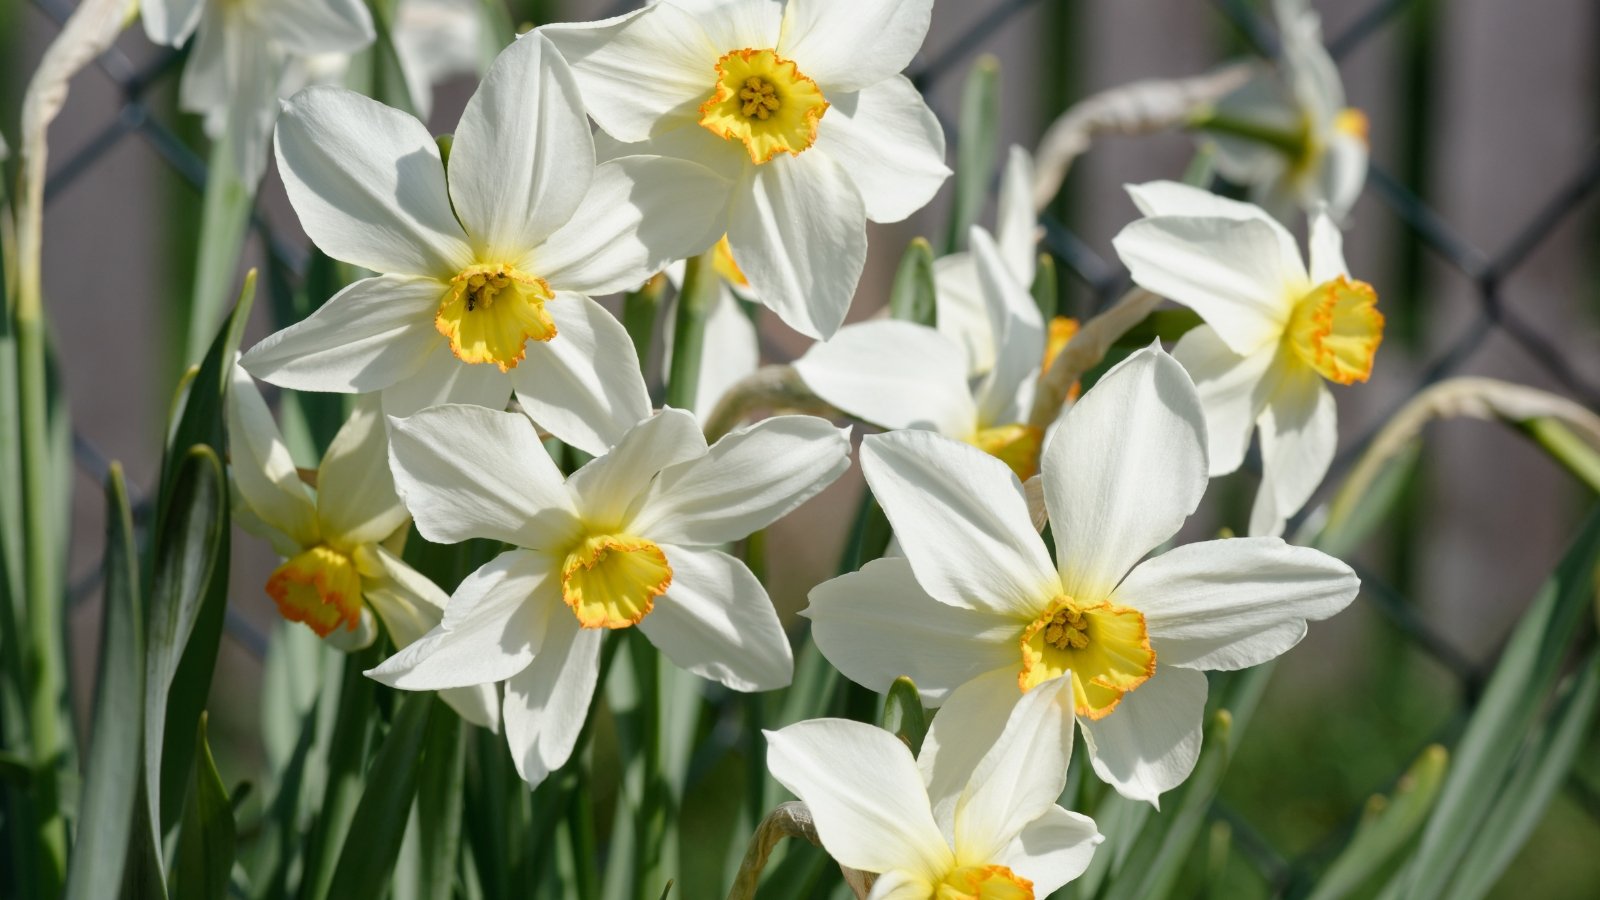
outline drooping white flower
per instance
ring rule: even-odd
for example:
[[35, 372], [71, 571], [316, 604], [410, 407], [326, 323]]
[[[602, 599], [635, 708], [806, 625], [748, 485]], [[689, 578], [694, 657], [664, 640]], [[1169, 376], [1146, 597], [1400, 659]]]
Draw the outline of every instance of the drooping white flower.
[[[398, 555], [410, 519], [397, 494], [389, 468], [385, 431], [376, 402], [361, 402], [335, 437], [315, 472], [313, 488], [301, 475], [255, 383], [244, 370], [235, 365], [226, 415], [231, 448], [229, 469], [235, 494], [234, 516], [242, 528], [265, 539], [287, 560], [272, 573], [264, 588], [286, 620], [300, 622], [339, 648], [351, 651], [372, 644], [380, 619], [396, 647], [403, 649], [439, 624], [448, 598], [435, 584], [405, 563]], [[467, 720], [497, 731], [500, 711], [492, 688], [468, 687], [440, 694]]]
[[1055, 562], [1031, 522], [1020, 483], [1004, 466], [973, 448], [924, 431], [902, 431], [867, 437], [862, 448], [862, 468], [907, 557], [883, 560], [817, 587], [810, 595], [814, 635], [823, 654], [848, 677], [878, 691], [907, 674], [939, 710], [925, 747], [932, 788], [946, 790], [971, 763], [973, 740], [998, 734], [1017, 699], [1041, 683], [1070, 673], [1075, 710], [1096, 773], [1125, 796], [1152, 802], [1188, 777], [1199, 751], [1207, 669], [1240, 669], [1273, 659], [1300, 641], [1308, 621], [1330, 617], [1354, 599], [1359, 581], [1346, 565], [1312, 549], [1290, 546], [1275, 538], [1243, 538], [1191, 543], [1141, 562], [1146, 555], [1172, 537], [1199, 502], [1207, 484], [1205, 425], [1199, 399], [1183, 368], [1157, 347], [1138, 352], [1114, 369], [1069, 410], [1046, 445], [1040, 477], [1056, 548]]
[[1045, 897], [1084, 872], [1102, 838], [1093, 820], [1055, 804], [1065, 784], [1073, 731], [1071, 685], [1063, 678], [1042, 685], [1010, 708], [997, 740], [978, 744], [979, 736], [957, 735], [953, 739], [974, 741], [965, 755], [970, 764], [943, 786], [925, 781], [930, 768], [891, 733], [859, 722], [829, 718], [802, 722], [767, 733], [769, 768], [775, 778], [808, 805], [824, 848], [840, 865], [877, 875], [871, 900], [1025, 900]]
[[328, 255], [384, 274], [353, 283], [307, 319], [263, 340], [244, 356], [243, 365], [261, 379], [300, 391], [383, 392], [385, 412], [399, 416], [441, 402], [467, 402], [502, 409], [512, 394], [550, 433], [590, 453], [604, 453], [612, 437], [648, 414], [649, 403], [631, 341], [619, 322], [589, 298], [641, 283], [672, 260], [711, 246], [721, 179], [705, 168], [683, 160], [630, 156], [595, 165], [592, 137], [568, 66], [542, 36], [521, 38], [500, 54], [464, 111], [445, 166], [434, 140], [416, 119], [349, 91], [330, 87], [309, 88], [287, 103], [277, 134], [278, 159], [291, 201], [309, 235]]
[[1022, 479], [1036, 473], [1044, 431], [1026, 423], [1046, 347], [1045, 331], [1038, 308], [1028, 291], [1015, 280], [1001, 250], [984, 230], [974, 227], [970, 239], [975, 273], [987, 320], [985, 328], [997, 347], [990, 370], [974, 384], [969, 381], [966, 356], [941, 330], [903, 321], [881, 320], [845, 326], [832, 340], [814, 345], [793, 366], [814, 393], [839, 410], [884, 428], [925, 428], [976, 446], [1002, 460]]
[[590, 115], [613, 139], [642, 143], [641, 150], [700, 161], [729, 179], [719, 198], [730, 249], [758, 298], [797, 331], [818, 338], [830, 337], [843, 321], [866, 260], [866, 221], [897, 222], [926, 204], [947, 177], [942, 129], [916, 89], [901, 73], [919, 48], [930, 24], [932, 0], [663, 0], [633, 13], [595, 23], [549, 25], [541, 27], [573, 65]]
[[[1226, 121], [1243, 124], [1244, 129], [1206, 131], [1217, 150], [1216, 167], [1227, 178], [1250, 187], [1251, 199], [1284, 220], [1295, 207], [1310, 213], [1325, 205], [1335, 222], [1342, 222], [1360, 194], [1368, 172], [1368, 119], [1359, 109], [1348, 107], [1337, 66], [1322, 43], [1320, 18], [1307, 0], [1274, 0], [1273, 9], [1279, 28], [1280, 52], [1274, 67], [1266, 67], [1250, 81], [1217, 104], [1217, 114]], [[1254, 127], [1289, 139], [1292, 149], [1243, 134]]]
[[1310, 222], [1309, 269], [1289, 232], [1257, 206], [1224, 199], [1197, 188], [1169, 182], [1157, 182], [1128, 188], [1146, 218], [1130, 224], [1112, 242], [1138, 285], [1193, 309], [1206, 323], [1184, 335], [1173, 351], [1197, 384], [1207, 417], [1211, 476], [1233, 472], [1242, 463], [1253, 429], [1260, 428], [1263, 472], [1248, 531], [1256, 535], [1278, 534], [1315, 491], [1331, 463], [1337, 444], [1336, 407], [1325, 381], [1346, 385], [1369, 378], [1384, 323], [1372, 286], [1349, 277], [1340, 232], [1328, 216], [1318, 213]]
[[373, 43], [375, 34], [370, 14], [362, 0], [145, 0], [140, 9], [147, 36], [156, 43], [176, 47], [193, 38], [178, 91], [181, 108], [204, 115], [211, 137], [229, 142], [236, 176], [252, 187], [258, 182], [267, 162], [267, 146], [278, 112], [280, 87], [293, 61], [323, 54], [352, 54]]
[[534, 786], [567, 760], [587, 712], [597, 677], [601, 644], [607, 631], [636, 626], [679, 667], [739, 691], [771, 690], [789, 683], [793, 664], [789, 645], [763, 586], [743, 563], [716, 548], [769, 525], [831, 483], [848, 465], [848, 440], [838, 429], [815, 417], [778, 417], [730, 434], [709, 448], [692, 414], [667, 408], [625, 433], [613, 449], [563, 480], [526, 416], [446, 404], [391, 422], [393, 468], [402, 495], [424, 537], [445, 544], [482, 536], [515, 546], [467, 578], [455, 592], [439, 627], [368, 674], [401, 689], [438, 689], [505, 682], [504, 725], [518, 772]]

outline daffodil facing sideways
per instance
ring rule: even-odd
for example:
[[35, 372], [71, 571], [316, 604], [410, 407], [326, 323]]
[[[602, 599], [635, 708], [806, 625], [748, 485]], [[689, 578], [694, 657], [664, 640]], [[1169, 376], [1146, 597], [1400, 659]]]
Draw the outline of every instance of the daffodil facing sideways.
[[503, 721], [513, 757], [522, 779], [535, 786], [567, 760], [588, 710], [597, 677], [602, 640], [609, 631], [636, 627], [680, 668], [740, 691], [770, 690], [790, 683], [793, 662], [787, 639], [762, 585], [743, 563], [717, 549], [769, 525], [834, 481], [849, 465], [846, 434], [814, 416], [777, 417], [733, 433], [708, 448], [695, 417], [682, 410], [666, 409], [624, 432], [610, 452], [591, 461], [564, 481], [526, 416], [446, 404], [391, 423], [392, 463], [401, 493], [423, 537], [446, 544], [482, 536], [514, 546], [467, 578], [454, 594], [439, 627], [368, 674], [398, 689], [425, 690], [505, 683]]
[[501, 52], [463, 112], [445, 161], [433, 137], [412, 117], [344, 89], [311, 87], [288, 101], [278, 127], [277, 151], [288, 194], [309, 236], [330, 256], [383, 274], [351, 284], [305, 320], [264, 339], [244, 356], [243, 365], [260, 379], [299, 390], [359, 393], [382, 391], [385, 413], [401, 416], [446, 401], [502, 408], [512, 396], [553, 435], [594, 455], [610, 446], [600, 435], [620, 432], [649, 413], [649, 402], [631, 339], [618, 321], [588, 297], [638, 285], [673, 260], [700, 252], [715, 242], [721, 179], [700, 165], [680, 160], [628, 155], [596, 166], [593, 141], [569, 67], [542, 36], [529, 35]]
[[1326, 382], [1347, 385], [1368, 380], [1385, 324], [1372, 286], [1350, 277], [1343, 255], [1341, 234], [1331, 219], [1320, 211], [1311, 218], [1308, 267], [1289, 232], [1259, 207], [1224, 199], [1194, 187], [1157, 181], [1128, 189], [1145, 218], [1128, 225], [1114, 240], [1114, 247], [1140, 286], [1193, 309], [1206, 323], [1185, 334], [1173, 351], [1196, 383], [1206, 412], [1211, 476], [1226, 474], [1241, 466], [1254, 429], [1260, 432], [1262, 478], [1248, 527], [1252, 535], [1276, 535], [1312, 496], [1331, 464], [1337, 441], [1336, 406]]
[[914, 758], [906, 745], [891, 733], [860, 722], [836, 719], [809, 720], [767, 733], [768, 766], [774, 777], [807, 805], [824, 848], [842, 866], [875, 875], [871, 900], [1041, 900], [1085, 871], [1102, 839], [1093, 820], [1056, 805], [1065, 785], [1073, 738], [1072, 688], [1068, 679], [1054, 679], [1029, 693], [1009, 709], [997, 739], [966, 747], [967, 767], [942, 784], [928, 782], [929, 760]]
[[923, 751], [931, 792], [951, 789], [983, 743], [999, 733], [1017, 700], [1049, 680], [1069, 675], [1076, 717], [1096, 773], [1126, 797], [1152, 802], [1188, 777], [1199, 752], [1207, 670], [1236, 670], [1268, 661], [1294, 646], [1307, 632], [1307, 621], [1331, 617], [1352, 601], [1360, 583], [1348, 566], [1320, 552], [1265, 537], [1194, 542], [1144, 560], [1176, 533], [1198, 504], [1207, 484], [1205, 422], [1198, 395], [1183, 368], [1157, 346], [1136, 353], [1103, 377], [1059, 422], [1045, 448], [1040, 478], [1056, 550], [1054, 562], [1031, 522], [1020, 482], [1002, 464], [975, 449], [927, 431], [902, 431], [866, 437], [862, 450], [863, 473], [895, 530], [906, 557], [882, 559], [812, 590], [808, 615], [821, 652], [846, 676], [874, 690], [885, 690], [898, 675], [911, 676], [930, 705], [940, 706]]
[[1310, 213], [1324, 205], [1336, 222], [1343, 222], [1364, 187], [1369, 162], [1368, 119], [1361, 110], [1347, 106], [1340, 72], [1322, 42], [1319, 16], [1307, 0], [1273, 0], [1280, 50], [1274, 65], [1264, 67], [1253, 79], [1218, 103], [1214, 111], [1199, 123], [1208, 141], [1217, 149], [1216, 164], [1221, 175], [1250, 188], [1250, 198], [1284, 221], [1297, 208]]
[[755, 296], [799, 332], [824, 340], [842, 324], [865, 263], [867, 222], [898, 222], [926, 204], [947, 177], [942, 129], [915, 87], [900, 73], [919, 49], [929, 25], [933, 0], [662, 0], [633, 13], [599, 22], [542, 26], [573, 66], [590, 115], [609, 136], [648, 152], [696, 160], [724, 175], [722, 231]]
[[279, 90], [293, 63], [324, 54], [353, 54], [373, 43], [375, 33], [372, 19], [363, 0], [144, 0], [140, 8], [146, 34], [154, 43], [177, 47], [193, 38], [178, 89], [181, 108], [204, 115], [211, 137], [229, 144], [231, 162], [240, 181], [253, 188], [265, 170], [269, 141], [279, 109]]
[[[285, 619], [303, 624], [334, 646], [349, 652], [372, 644], [380, 620], [396, 648], [404, 648], [435, 627], [443, 617], [447, 596], [438, 586], [403, 562], [399, 555], [410, 519], [398, 496], [389, 467], [385, 428], [375, 400], [363, 401], [337, 433], [309, 483], [296, 464], [252, 378], [235, 365], [227, 411], [234, 518], [243, 529], [268, 541], [285, 560], [266, 581], [265, 590]], [[499, 706], [492, 688], [470, 687], [440, 693], [467, 721], [498, 730]]]
[[793, 366], [812, 392], [837, 409], [880, 427], [929, 429], [973, 445], [1004, 461], [1019, 478], [1026, 479], [1036, 473], [1045, 432], [1026, 421], [1048, 342], [1038, 308], [1027, 289], [1017, 283], [993, 238], [974, 226], [969, 240], [988, 322], [985, 329], [996, 340], [992, 368], [973, 385], [962, 350], [939, 330], [910, 322], [879, 320], [846, 326], [828, 342], [815, 344]]

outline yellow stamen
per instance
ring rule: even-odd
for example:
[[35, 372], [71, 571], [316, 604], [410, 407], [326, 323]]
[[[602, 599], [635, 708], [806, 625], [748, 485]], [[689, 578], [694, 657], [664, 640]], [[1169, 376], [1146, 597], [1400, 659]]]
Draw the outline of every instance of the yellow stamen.
[[1370, 130], [1370, 121], [1364, 112], [1357, 108], [1349, 107], [1341, 110], [1336, 114], [1333, 126], [1335, 131], [1340, 133], [1358, 138], [1364, 143], [1368, 142]]
[[[1056, 316], [1050, 320], [1047, 337], [1047, 341], [1039, 377], [1042, 380], [1060, 354], [1079, 330], [1080, 324], [1076, 319], [1063, 316]], [[1067, 398], [1070, 402], [1079, 396], [1080, 386], [1077, 381], [1069, 389]]]
[[649, 540], [628, 535], [591, 535], [575, 546], [566, 556], [561, 575], [563, 598], [583, 627], [618, 629], [635, 625], [651, 612], [655, 598], [665, 593], [672, 581], [672, 570], [661, 548]]
[[1098, 720], [1113, 710], [1125, 694], [1141, 685], [1155, 673], [1156, 656], [1150, 644], [1144, 616], [1136, 610], [1106, 602], [1083, 606], [1066, 597], [1059, 597], [1048, 611], [1024, 630], [1020, 640], [1022, 667], [1018, 680], [1021, 691], [1071, 672], [1076, 715]]
[[937, 887], [932, 900], [1034, 900], [1035, 895], [1032, 881], [1019, 876], [1006, 866], [998, 865], [962, 866], [949, 873]]
[[547, 341], [556, 336], [556, 326], [544, 305], [554, 296], [546, 281], [504, 264], [471, 266], [452, 279], [450, 288], [441, 300], [435, 321], [437, 330], [450, 341], [452, 352], [462, 361], [470, 363], [495, 363], [503, 372], [512, 369], [525, 357], [527, 340]]
[[1019, 478], [1025, 480], [1038, 472], [1043, 433], [1041, 429], [1021, 423], [1012, 423], [978, 430], [967, 442], [1004, 462]]
[[749, 281], [733, 257], [728, 237], [724, 235], [713, 247], [712, 260], [713, 269], [727, 282], [738, 287], [749, 288]]
[[753, 162], [762, 165], [781, 152], [797, 156], [816, 141], [818, 122], [829, 106], [817, 84], [799, 71], [795, 63], [777, 55], [773, 50], [741, 49], [725, 54], [715, 66], [716, 82], [710, 98], [700, 107], [701, 125], [726, 140], [742, 140]]
[[272, 573], [265, 585], [265, 591], [275, 602], [281, 615], [287, 620], [304, 623], [320, 636], [326, 637], [341, 624], [352, 632], [359, 627], [362, 601], [360, 578], [355, 564], [350, 557], [325, 545], [319, 545], [303, 552], [285, 562]]
[[1381, 343], [1384, 318], [1376, 308], [1377, 294], [1367, 283], [1340, 276], [1316, 287], [1296, 304], [1285, 332], [1285, 338], [1298, 358], [1329, 380], [1345, 385], [1369, 379], [1377, 349]]

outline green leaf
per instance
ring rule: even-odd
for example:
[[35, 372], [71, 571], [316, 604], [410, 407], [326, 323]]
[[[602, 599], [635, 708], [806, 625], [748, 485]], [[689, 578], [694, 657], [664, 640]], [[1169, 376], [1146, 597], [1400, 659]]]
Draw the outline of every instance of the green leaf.
[[946, 241], [947, 253], [965, 247], [969, 228], [975, 223], [989, 196], [999, 150], [999, 61], [991, 55], [984, 55], [976, 61], [964, 85], [959, 118], [958, 147], [955, 162], [954, 193], [949, 233]]
[[1374, 530], [1392, 519], [1393, 512], [1405, 494], [1406, 487], [1415, 473], [1421, 454], [1420, 444], [1413, 442], [1390, 458], [1366, 488], [1357, 493], [1341, 489], [1332, 502], [1329, 514], [1316, 541], [1317, 546], [1336, 558], [1342, 558], [1353, 552]]
[[1438, 794], [1448, 763], [1448, 753], [1442, 746], [1432, 745], [1425, 749], [1404, 774], [1389, 797], [1375, 795], [1369, 800], [1364, 814], [1349, 842], [1318, 882], [1308, 900], [1335, 900], [1352, 894], [1400, 853], [1422, 825]]
[[234, 150], [226, 136], [214, 144], [210, 155], [200, 223], [193, 289], [188, 306], [178, 314], [186, 319], [186, 347], [183, 360], [187, 364], [200, 359], [207, 348], [206, 342], [214, 335], [235, 283], [254, 201], [254, 190], [236, 174], [233, 167]]
[[1417, 851], [1407, 868], [1397, 878], [1398, 894], [1412, 900], [1429, 900], [1445, 895], [1445, 889], [1460, 867], [1476, 833], [1482, 828], [1518, 752], [1558, 674], [1567, 649], [1594, 595], [1597, 557], [1600, 553], [1600, 512], [1592, 512], [1578, 538], [1516, 626], [1488, 684], [1454, 752], [1455, 760]]
[[328, 752], [326, 786], [318, 814], [307, 838], [299, 896], [304, 900], [322, 900], [330, 896], [328, 892], [346, 835], [364, 791], [363, 777], [375, 718], [373, 714], [376, 683], [362, 674], [380, 661], [378, 646], [347, 655], [338, 698], [337, 713]]
[[421, 755], [432, 707], [438, 700], [430, 693], [407, 693], [400, 702], [393, 725], [378, 752], [366, 779], [368, 783], [352, 818], [327, 896], [344, 900], [378, 900], [384, 896], [404, 836], [409, 810], [417, 791], [420, 770], [432, 763]]
[[461, 718], [448, 708], [436, 708], [430, 717], [424, 741], [423, 758], [425, 762], [417, 790], [415, 821], [421, 826], [418, 830], [420, 848], [418, 896], [426, 898], [449, 897], [453, 886], [462, 830], [466, 738]]
[[160, 847], [151, 829], [151, 818], [143, 813], [150, 803], [145, 790], [145, 780], [136, 777], [134, 811], [131, 820], [130, 842], [123, 873], [121, 900], [166, 900], [167, 896]]
[[902, 676], [893, 682], [886, 696], [881, 726], [905, 741], [914, 756], [920, 752], [929, 724], [916, 684], [908, 677]]
[[937, 312], [933, 249], [925, 238], [917, 237], [910, 242], [902, 257], [891, 288], [889, 304], [890, 315], [896, 319], [933, 327], [937, 323]]
[[255, 297], [256, 276], [253, 269], [246, 277], [235, 309], [217, 335], [179, 404], [162, 470], [160, 495], [163, 503], [171, 492], [173, 481], [188, 449], [196, 445], [209, 445], [222, 456], [226, 448], [224, 428], [224, 409], [234, 358], [238, 351]]
[[1186, 308], [1154, 310], [1142, 321], [1117, 339], [1113, 346], [1119, 350], [1135, 351], [1149, 345], [1154, 340], [1160, 340], [1166, 343], [1174, 343], [1190, 330], [1202, 324], [1201, 318], [1193, 311]]
[[144, 691], [144, 604], [138, 570], [138, 553], [126, 486], [121, 465], [112, 462], [106, 482], [107, 526], [105, 558], [105, 599], [91, 743], [76, 841], [70, 861], [66, 891], [67, 900], [88, 900], [113, 896], [121, 883], [134, 811], [135, 789], [141, 776], [142, 702]]
[[173, 884], [181, 890], [181, 897], [205, 900], [222, 900], [227, 897], [229, 878], [235, 859], [236, 831], [231, 802], [218, 772], [206, 738], [206, 717], [202, 715], [197, 725], [193, 774], [183, 812], [173, 871]]
[[1048, 323], [1060, 314], [1059, 291], [1059, 278], [1054, 257], [1049, 253], [1040, 253], [1037, 260], [1035, 277], [1031, 289], [1032, 295], [1048, 328]]

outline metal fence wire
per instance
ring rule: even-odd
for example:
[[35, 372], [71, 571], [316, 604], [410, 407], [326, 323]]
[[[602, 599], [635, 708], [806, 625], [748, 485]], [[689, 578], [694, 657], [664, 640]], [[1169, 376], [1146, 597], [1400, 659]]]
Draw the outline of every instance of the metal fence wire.
[[[1564, 351], [1535, 328], [1523, 312], [1504, 302], [1502, 287], [1567, 217], [1600, 192], [1600, 146], [1590, 148], [1587, 158], [1496, 252], [1487, 252], [1468, 241], [1394, 174], [1375, 164], [1370, 167], [1366, 189], [1388, 208], [1417, 242], [1472, 283], [1476, 309], [1472, 323], [1449, 345], [1425, 363], [1406, 396], [1376, 422], [1382, 423], [1424, 388], [1461, 372], [1493, 333], [1518, 345], [1570, 396], [1591, 409], [1600, 409], [1600, 386], [1586, 381]], [[154, 88], [179, 74], [185, 51], [162, 51], [151, 63], [140, 67], [114, 47], [97, 60], [98, 69], [120, 90], [122, 102], [118, 115], [50, 175], [45, 188], [46, 206], [130, 136], [138, 135], [193, 189], [204, 191], [207, 165], [178, 133], [157, 117], [149, 99]], [[1371, 571], [1357, 568], [1363, 583], [1362, 597], [1416, 648], [1438, 663], [1457, 680], [1464, 703], [1458, 719], [1469, 713], [1487, 674], [1419, 614], [1415, 605]], [[1122, 267], [1099, 256], [1062, 221], [1045, 213], [1043, 249], [1085, 285], [1099, 309], [1109, 305], [1130, 283]], [[944, 48], [928, 53], [909, 75], [923, 91], [962, 69], [965, 62], [1016, 15], [1040, 4], [1037, 0], [992, 0], [992, 7]], [[1236, 845], [1269, 885], [1284, 886], [1293, 880], [1316, 850], [1294, 857], [1277, 849], [1268, 834], [1218, 800], [1209, 815], [1231, 828]], [[1328, 35], [1328, 47], [1336, 60], [1346, 56], [1428, 0], [1375, 0], [1340, 33]], [[1278, 52], [1275, 32], [1258, 9], [1246, 0], [1212, 0], [1215, 9], [1256, 53], [1269, 60]], [[271, 276], [293, 286], [303, 280], [310, 255], [296, 242], [284, 240], [257, 214], [250, 225], [266, 249]], [[265, 654], [266, 637], [230, 607], [227, 634], [258, 659]], [[75, 464], [89, 477], [104, 480], [109, 461], [93, 444], [74, 431]], [[1575, 775], [1564, 786], [1576, 805], [1600, 823], [1600, 792]], [[1328, 477], [1337, 478], [1376, 438], [1376, 427], [1340, 452]], [[69, 597], [74, 603], [92, 596], [99, 586], [99, 567], [69, 587]], [[69, 0], [32, 0], [59, 27], [73, 10]], [[147, 519], [149, 497], [130, 484], [136, 516]], [[634, 5], [623, 1], [614, 13]]]

